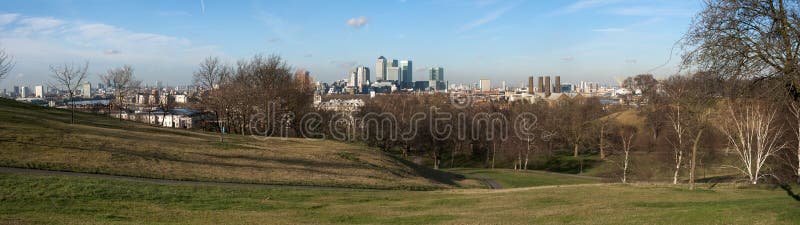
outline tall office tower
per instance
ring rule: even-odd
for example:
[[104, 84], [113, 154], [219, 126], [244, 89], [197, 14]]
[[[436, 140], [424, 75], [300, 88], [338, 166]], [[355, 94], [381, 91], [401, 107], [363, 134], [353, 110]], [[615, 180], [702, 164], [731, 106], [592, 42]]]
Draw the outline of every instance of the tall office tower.
[[491, 89], [491, 81], [488, 79], [481, 79], [479, 83], [479, 90], [482, 91], [490, 91]]
[[29, 93], [27, 92], [29, 92], [27, 87], [25, 86], [23, 86], [18, 89], [20, 89], [19, 96], [20, 97], [22, 98], [26, 98], [27, 97]]
[[349, 77], [347, 86], [350, 87], [356, 87], [358, 84], [358, 79], [357, 68], [352, 68], [349, 73]]
[[543, 76], [539, 76], [538, 79], [538, 87], [537, 92], [542, 93], [544, 92], [544, 85]]
[[404, 87], [412, 87], [413, 85], [413, 70], [412, 61], [410, 60], [402, 60], [399, 65], [401, 72], [401, 84], [402, 82]]
[[555, 82], [554, 86], [555, 84], [554, 91], [552, 92], [557, 93], [561, 93], [561, 87], [560, 76], [555, 76]]
[[370, 71], [368, 67], [364, 66], [359, 66], [357, 69], [357, 73], [358, 79], [357, 86], [360, 87], [368, 86], [370, 81]]
[[83, 84], [82, 87], [81, 92], [81, 96], [84, 98], [91, 98], [91, 84], [87, 82], [88, 83]]
[[436, 81], [443, 81], [444, 79], [443, 68], [441, 67], [431, 67], [429, 70], [429, 80]]
[[35, 91], [34, 89], [35, 94], [35, 97], [39, 98], [43, 98], [44, 94], [44, 89], [42, 85], [37, 85], [39, 86], [35, 86]]
[[529, 76], [528, 81], [528, 86], [527, 93], [529, 94], [533, 94], [534, 92], [534, 78], [533, 76]]
[[385, 57], [381, 56], [377, 59], [375, 70], [376, 80], [379, 81], [387, 80], [387, 61]]
[[401, 72], [399, 67], [398, 66], [398, 60], [394, 59], [387, 61], [386, 78], [385, 80], [390, 81], [399, 82], [400, 78], [401, 78], [400, 72]]
[[545, 94], [545, 96], [550, 96], [551, 92], [551, 87], [550, 78], [552, 77], [548, 76], [545, 76], [544, 79], [544, 85], [543, 89]]
[[11, 93], [15, 96], [19, 96], [20, 92], [20, 87], [18, 86], [14, 86], [13, 89], [13, 93]]

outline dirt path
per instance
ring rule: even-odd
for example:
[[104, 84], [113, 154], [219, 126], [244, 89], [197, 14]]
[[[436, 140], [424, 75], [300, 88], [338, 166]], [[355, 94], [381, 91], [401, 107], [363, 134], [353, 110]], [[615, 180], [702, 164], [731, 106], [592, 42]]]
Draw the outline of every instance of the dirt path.
[[137, 181], [161, 184], [199, 185], [217, 186], [236, 187], [253, 187], [276, 188], [299, 189], [330, 190], [343, 190], [376, 191], [381, 189], [369, 189], [353, 188], [337, 187], [315, 186], [287, 185], [265, 184], [232, 183], [228, 182], [196, 181], [188, 181], [164, 179], [148, 178], [116, 175], [98, 174], [76, 172], [56, 171], [33, 169], [6, 167], [0, 167], [0, 172], [5, 173], [28, 174], [51, 175], [62, 176], [85, 177], [115, 179]]
[[502, 185], [501, 185], [495, 181], [495, 180], [483, 177], [478, 177], [478, 179], [479, 179], [485, 183], [492, 189], [503, 189]]

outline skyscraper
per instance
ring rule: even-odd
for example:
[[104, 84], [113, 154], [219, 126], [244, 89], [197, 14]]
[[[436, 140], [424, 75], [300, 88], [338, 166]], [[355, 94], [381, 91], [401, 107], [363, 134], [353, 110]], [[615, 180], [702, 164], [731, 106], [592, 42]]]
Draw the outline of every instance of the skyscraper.
[[19, 97], [24, 98], [25, 98], [29, 95], [28, 91], [29, 92], [27, 87], [25, 86], [23, 86], [19, 88], [20, 89], [19, 96]]
[[431, 67], [429, 70], [429, 80], [436, 81], [444, 81], [444, 72], [443, 67]]
[[352, 68], [349, 73], [349, 77], [347, 86], [350, 87], [357, 87], [358, 85], [358, 79], [357, 68]]
[[533, 94], [534, 92], [534, 78], [533, 76], [529, 76], [528, 81], [528, 86], [527, 93], [529, 94]]
[[561, 85], [560, 76], [555, 76], [555, 78], [554, 91], [552, 92], [556, 93], [560, 93], [561, 91]]
[[410, 60], [402, 60], [399, 65], [400, 69], [401, 77], [400, 81], [403, 85], [402, 86], [406, 88], [414, 86], [413, 85], [413, 70], [412, 61]]
[[37, 85], [39, 86], [35, 86], [35, 97], [39, 98], [43, 98], [44, 94], [44, 89], [42, 85]]
[[400, 69], [398, 66], [398, 60], [393, 59], [389, 61], [387, 61], [387, 67], [386, 71], [385, 80], [390, 81], [399, 81], [401, 77], [400, 73]]
[[538, 89], [537, 91], [541, 93], [545, 92], [544, 91], [544, 83], [543, 76], [539, 76], [538, 79]]
[[544, 79], [544, 92], [545, 96], [550, 96], [551, 92], [551, 87], [550, 78], [552, 77], [548, 76], [545, 76]]
[[379, 81], [387, 80], [387, 60], [383, 56], [379, 56], [377, 60], [375, 70], [376, 80]]
[[357, 87], [362, 88], [360, 87], [368, 86], [370, 81], [370, 71], [368, 67], [364, 66], [359, 66], [357, 69], [357, 77], [358, 75]]
[[11, 93], [15, 96], [19, 96], [20, 92], [20, 87], [18, 86], [14, 86], [13, 89], [13, 93]]

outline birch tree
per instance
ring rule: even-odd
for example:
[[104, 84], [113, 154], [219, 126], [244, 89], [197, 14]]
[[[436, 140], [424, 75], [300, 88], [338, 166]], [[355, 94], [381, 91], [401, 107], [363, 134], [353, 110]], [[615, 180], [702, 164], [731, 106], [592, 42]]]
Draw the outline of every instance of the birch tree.
[[75, 109], [74, 102], [74, 98], [75, 94], [84, 82], [86, 78], [88, 70], [89, 62], [87, 61], [83, 66], [74, 64], [52, 65], [50, 67], [50, 71], [53, 73], [52, 76], [56, 81], [56, 85], [66, 90], [68, 95], [68, 100], [70, 101], [71, 117], [70, 123], [75, 123], [74, 114]]
[[757, 103], [747, 102], [743, 102], [738, 104], [730, 104], [727, 108], [726, 112], [722, 115], [722, 120], [719, 125], [728, 142], [729, 149], [736, 153], [740, 165], [730, 166], [735, 168], [747, 176], [749, 182], [753, 184], [757, 184], [759, 180], [764, 175], [763, 170], [764, 166], [768, 159], [786, 146], [782, 141], [783, 129], [775, 123], [776, 113], [775, 109], [770, 110], [768, 107], [764, 107]]
[[621, 179], [622, 183], [627, 183], [627, 175], [629, 170], [630, 160], [630, 155], [632, 148], [632, 143], [634, 139], [634, 135], [636, 134], [636, 128], [631, 126], [625, 126], [620, 128], [619, 133], [621, 144], [621, 149], [624, 153], [623, 160], [622, 164], [623, 174]]

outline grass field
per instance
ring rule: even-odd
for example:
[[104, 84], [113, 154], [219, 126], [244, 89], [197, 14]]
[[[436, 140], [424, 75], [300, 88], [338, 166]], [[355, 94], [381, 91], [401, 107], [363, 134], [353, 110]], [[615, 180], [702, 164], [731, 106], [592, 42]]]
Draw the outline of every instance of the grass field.
[[509, 169], [492, 169], [460, 168], [456, 168], [452, 169], [447, 169], [447, 171], [465, 175], [467, 178], [478, 179], [490, 179], [496, 181], [504, 188], [511, 188], [528, 187], [554, 185], [585, 184], [590, 183], [596, 183], [600, 182], [600, 179], [572, 175], [558, 174], [539, 171], [517, 171]]
[[270, 138], [262, 140], [240, 135], [227, 135], [225, 143], [220, 143], [218, 134], [157, 127], [95, 115], [77, 113], [77, 124], [69, 124], [69, 111], [35, 106], [0, 98], [0, 166], [58, 170], [169, 179], [274, 184], [304, 185], [390, 189], [430, 189], [480, 186], [479, 181], [461, 181], [454, 175], [420, 167], [367, 147], [331, 141]]
[[719, 186], [712, 190], [688, 191], [685, 187], [644, 185], [590, 184], [557, 187], [551, 186], [499, 190], [473, 189], [455, 189], [425, 192], [393, 190], [358, 191], [352, 190], [312, 190], [155, 184], [143, 182], [80, 177], [60, 177], [0, 173], [0, 224], [217, 224], [296, 224], [301, 223], [324, 224], [555, 224], [570, 223], [619, 224], [800, 224], [800, 204], [788, 198], [783, 191], [765, 188], [734, 188], [730, 186]]

